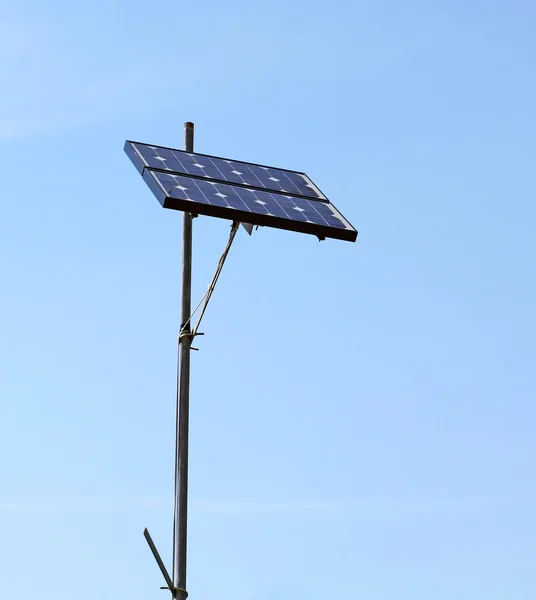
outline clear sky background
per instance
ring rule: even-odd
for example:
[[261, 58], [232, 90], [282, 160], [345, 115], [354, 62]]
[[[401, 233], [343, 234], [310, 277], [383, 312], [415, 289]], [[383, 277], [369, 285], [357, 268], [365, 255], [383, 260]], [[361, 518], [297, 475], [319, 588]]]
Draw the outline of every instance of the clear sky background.
[[[306, 171], [361, 233], [356, 245], [263, 228], [250, 238], [240, 230], [209, 310], [192, 364], [189, 588], [191, 600], [356, 600], [534, 600], [536, 595], [535, 280], [536, 7], [530, 0], [424, 0], [161, 2], [124, 1], [52, 2], [4, 2], [0, 11], [0, 160], [2, 199], [0, 240], [0, 599], [144, 600], [169, 597], [141, 532], [147, 525], [169, 565], [171, 550], [176, 337], [179, 325], [181, 214], [163, 210], [122, 151], [125, 138], [180, 147], [184, 120], [195, 121], [197, 151]], [[203, 294], [228, 236], [228, 222], [201, 217], [194, 222], [194, 301]]]

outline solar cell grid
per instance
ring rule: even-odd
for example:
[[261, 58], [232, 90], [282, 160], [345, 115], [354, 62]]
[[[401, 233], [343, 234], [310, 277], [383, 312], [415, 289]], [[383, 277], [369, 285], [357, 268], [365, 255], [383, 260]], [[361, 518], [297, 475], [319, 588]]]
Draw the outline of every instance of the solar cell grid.
[[269, 190], [285, 194], [289, 194], [306, 197], [321, 201], [328, 201], [322, 193], [306, 174], [277, 168], [264, 166], [195, 153], [191, 153], [181, 150], [127, 141], [125, 149], [134, 162], [138, 161], [138, 169], [143, 172], [143, 167], [162, 170], [235, 184]]
[[160, 202], [164, 207], [247, 222], [253, 225], [262, 225], [314, 234], [320, 236], [355, 241], [357, 233], [336, 208], [330, 202], [321, 202], [301, 197], [287, 195], [261, 190], [237, 186], [147, 169], [144, 174], [144, 178]]

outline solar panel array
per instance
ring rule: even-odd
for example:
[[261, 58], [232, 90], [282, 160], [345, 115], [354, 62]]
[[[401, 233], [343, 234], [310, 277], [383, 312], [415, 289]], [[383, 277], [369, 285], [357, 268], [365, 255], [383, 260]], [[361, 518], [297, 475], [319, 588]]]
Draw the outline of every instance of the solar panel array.
[[357, 232], [304, 173], [280, 169], [161, 147], [126, 141], [125, 150], [163, 207], [253, 224], [314, 234], [321, 238], [329, 237], [351, 241], [355, 241]]

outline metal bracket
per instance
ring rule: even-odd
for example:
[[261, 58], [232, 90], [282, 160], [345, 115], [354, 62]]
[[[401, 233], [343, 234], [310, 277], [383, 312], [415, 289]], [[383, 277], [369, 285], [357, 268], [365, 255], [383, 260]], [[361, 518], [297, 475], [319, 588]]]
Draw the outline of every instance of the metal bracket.
[[[182, 331], [179, 335], [178, 340], [179, 338], [179, 345], [181, 342], [182, 338], [187, 337], [191, 337], [192, 341], [196, 336], [205, 335], [203, 332], [197, 332], [195, 333], [188, 330], [189, 331]], [[192, 346], [190, 346], [190, 349], [193, 350], [197, 351], [200, 349]]]
[[165, 590], [170, 590], [174, 598], [175, 597], [177, 592], [181, 592], [184, 594], [184, 598], [185, 600], [188, 596], [188, 592], [182, 588], [176, 588], [178, 587], [170, 588], [167, 586], [161, 586], [160, 589]]

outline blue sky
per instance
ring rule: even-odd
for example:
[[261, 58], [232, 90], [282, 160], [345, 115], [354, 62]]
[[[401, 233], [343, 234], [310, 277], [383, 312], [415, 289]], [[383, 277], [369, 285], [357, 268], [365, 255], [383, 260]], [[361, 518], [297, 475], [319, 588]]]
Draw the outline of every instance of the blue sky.
[[[355, 245], [266, 229], [251, 237], [239, 232], [206, 318], [192, 366], [189, 588], [191, 598], [313, 600], [327, 597], [414, 600], [533, 599], [536, 523], [535, 358], [534, 207], [536, 8], [529, 1], [386, 1], [173, 3], [124, 2], [46, 3], [23, 0], [0, 8], [0, 145], [3, 209], [0, 225], [0, 466], [0, 597], [18, 600], [37, 592], [41, 600], [163, 597], [161, 577], [141, 534], [147, 525], [169, 565], [172, 516], [175, 341], [179, 324], [180, 214], [162, 210], [122, 151], [125, 138], [180, 147], [184, 120], [195, 121], [197, 151], [306, 171], [361, 233]], [[229, 232], [225, 221], [198, 218], [194, 230], [194, 300], [204, 293]]]

